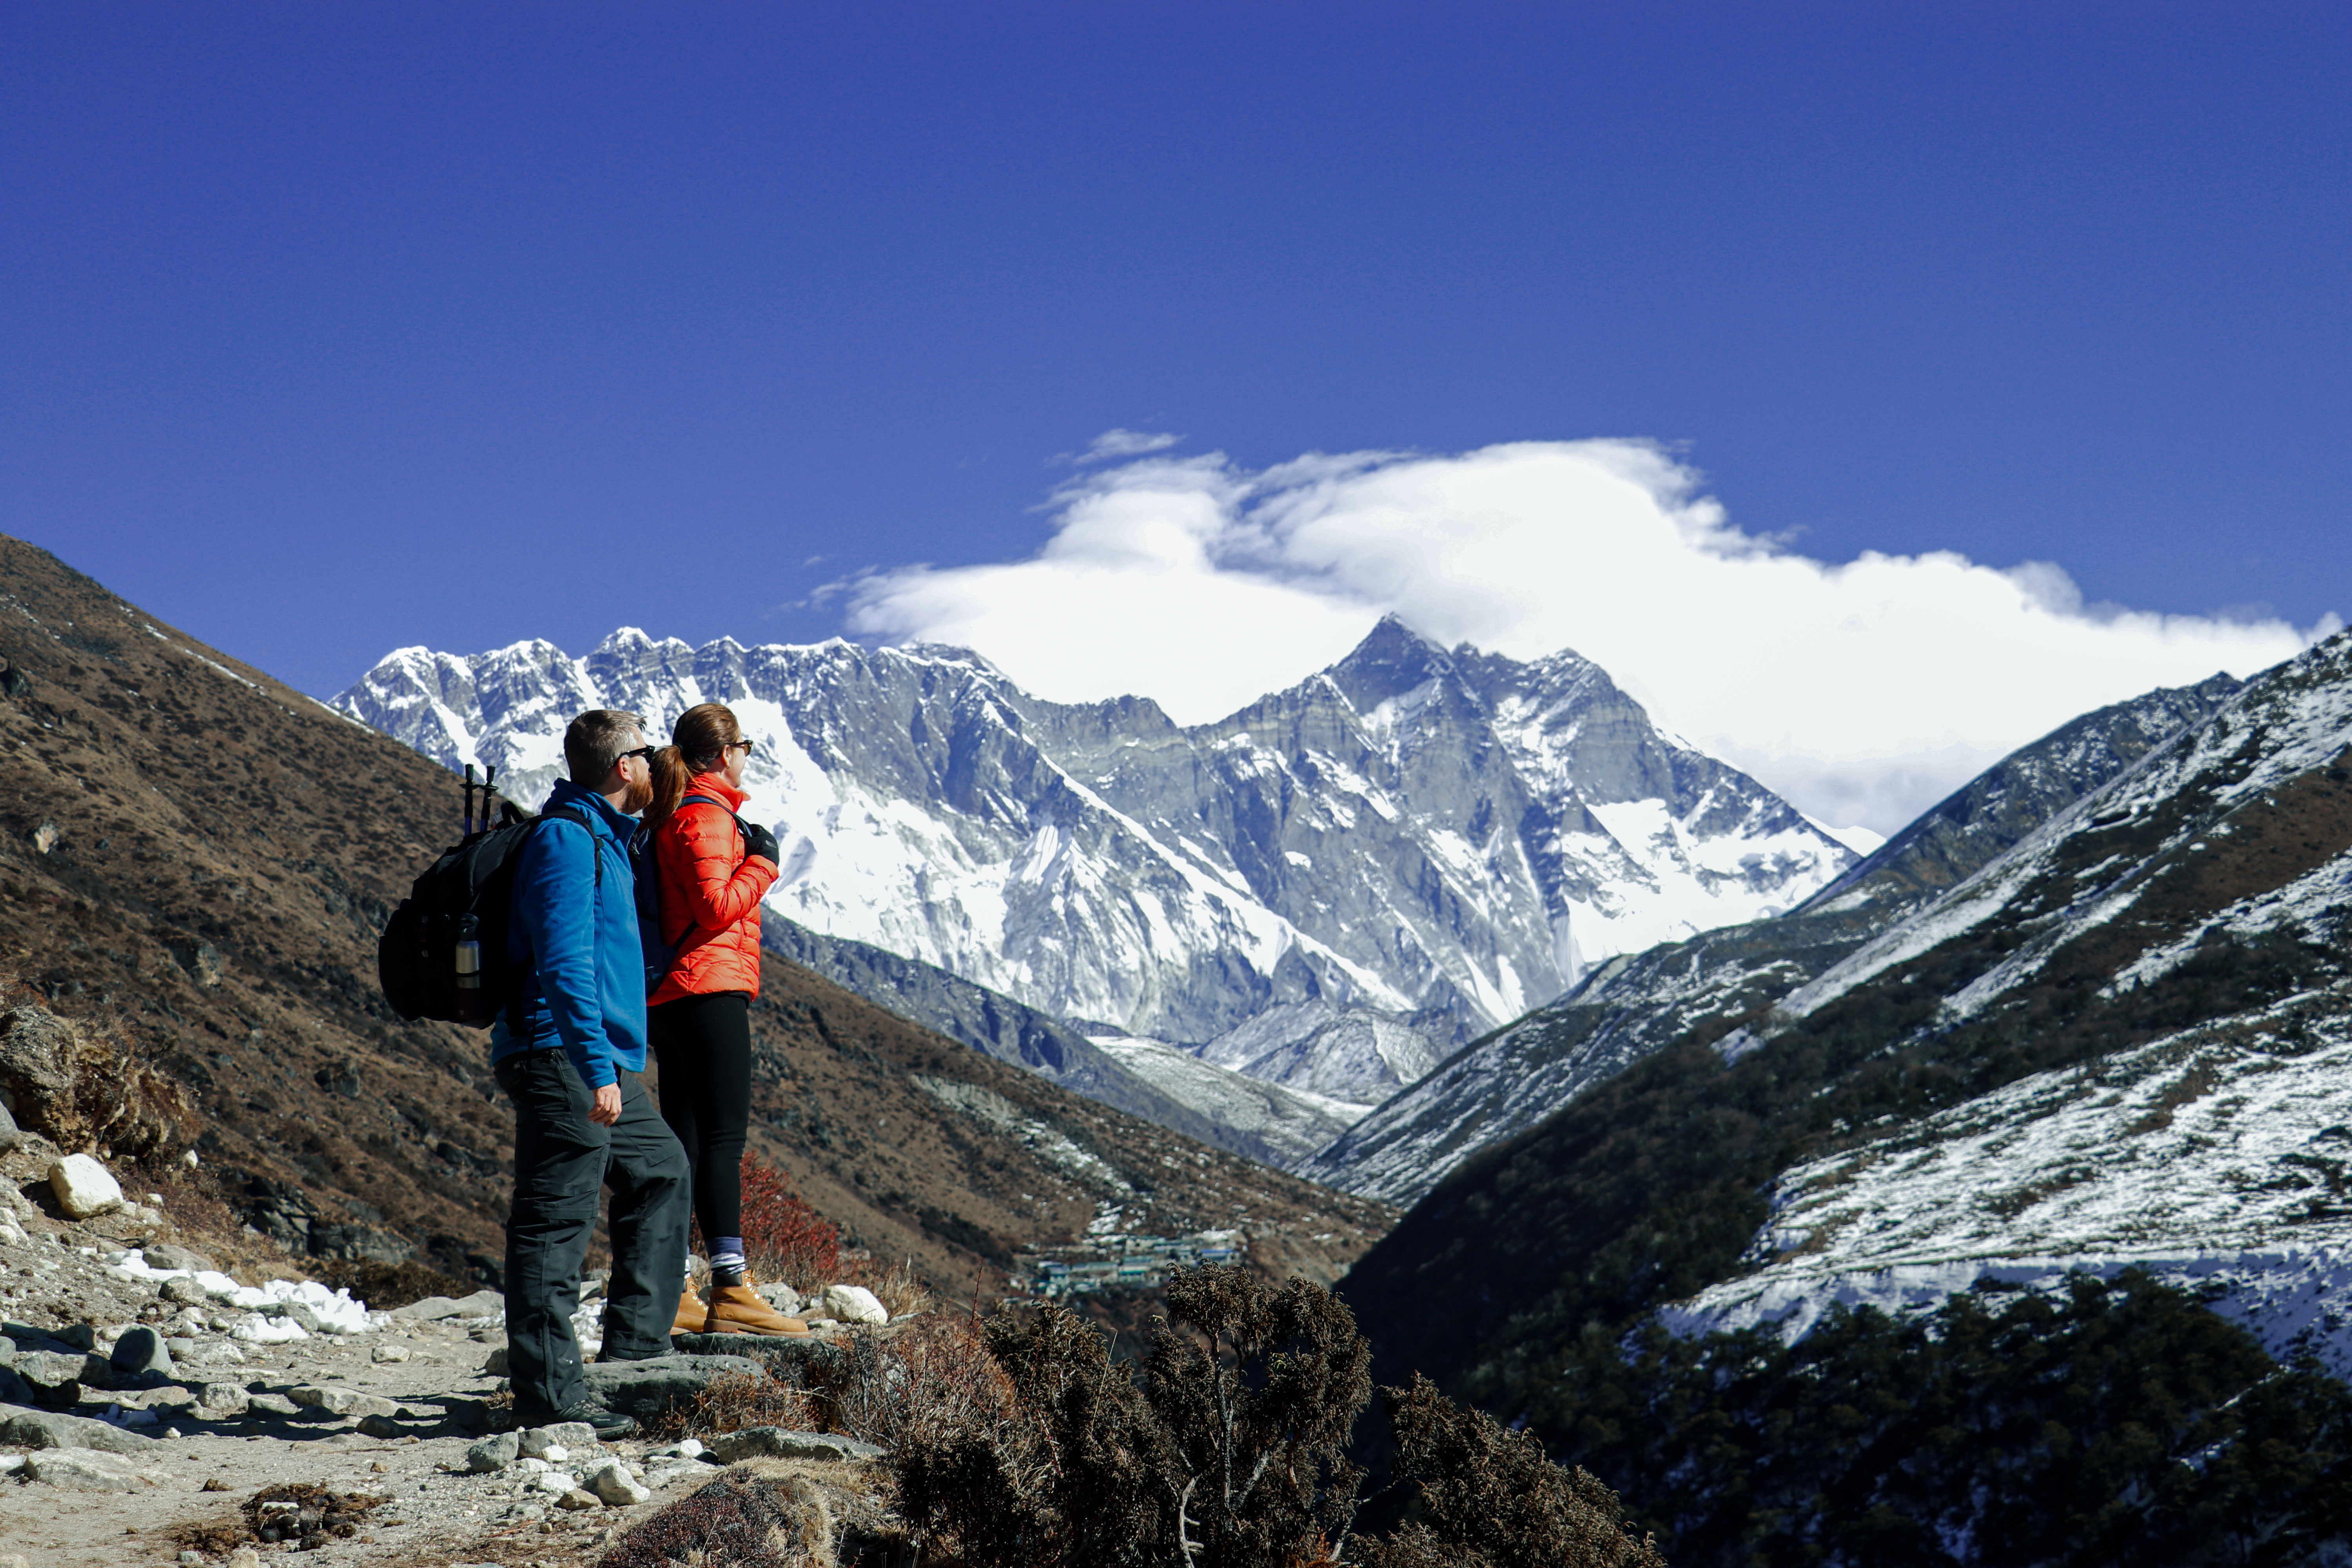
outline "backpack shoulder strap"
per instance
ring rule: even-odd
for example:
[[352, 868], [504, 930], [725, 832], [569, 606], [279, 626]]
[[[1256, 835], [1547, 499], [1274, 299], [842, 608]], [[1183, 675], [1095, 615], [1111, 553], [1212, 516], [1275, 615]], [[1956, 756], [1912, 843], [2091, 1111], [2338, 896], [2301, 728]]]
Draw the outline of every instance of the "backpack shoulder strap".
[[594, 871], [594, 889], [600, 892], [603, 877], [603, 864], [601, 848], [597, 844], [593, 827], [583, 812], [572, 807], [560, 807], [543, 813], [537, 820], [543, 823], [551, 819], [560, 817], [582, 826], [589, 834]]

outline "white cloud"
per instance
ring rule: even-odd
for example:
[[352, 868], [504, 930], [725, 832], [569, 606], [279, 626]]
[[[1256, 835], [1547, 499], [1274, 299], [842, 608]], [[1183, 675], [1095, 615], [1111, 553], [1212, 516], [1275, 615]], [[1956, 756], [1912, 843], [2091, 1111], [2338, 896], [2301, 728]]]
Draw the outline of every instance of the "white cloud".
[[1141, 692], [1188, 723], [1219, 717], [1339, 658], [1387, 611], [1449, 645], [1462, 640], [1524, 659], [1569, 647], [1601, 664], [1665, 726], [1753, 773], [1821, 819], [1891, 832], [1994, 758], [2093, 707], [2227, 669], [2242, 677], [2294, 653], [2336, 623], [2304, 634], [2282, 621], [2158, 615], [2084, 603], [2064, 571], [2043, 562], [1999, 570], [1946, 552], [1826, 563], [1736, 528], [1687, 468], [1646, 443], [1589, 441], [1506, 445], [1446, 458], [1379, 452], [1307, 458], [1254, 473], [1223, 458], [1149, 456], [1078, 476], [1055, 496], [1054, 535], [1035, 558], [997, 565], [878, 572], [852, 585], [849, 622], [856, 632], [973, 646], [1038, 695], [1072, 701]]
[[1139, 431], [1116, 427], [1098, 435], [1083, 453], [1064, 453], [1055, 461], [1063, 463], [1082, 466], [1137, 457], [1165, 450], [1180, 444], [1183, 437], [1175, 434]]

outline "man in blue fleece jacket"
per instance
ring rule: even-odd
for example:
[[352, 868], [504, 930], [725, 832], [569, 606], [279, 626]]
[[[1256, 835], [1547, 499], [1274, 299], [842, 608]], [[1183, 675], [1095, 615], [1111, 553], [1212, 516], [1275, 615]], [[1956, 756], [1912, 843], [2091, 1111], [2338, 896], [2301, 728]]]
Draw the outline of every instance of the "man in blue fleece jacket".
[[518, 858], [507, 944], [520, 980], [492, 1035], [493, 1070], [517, 1112], [517, 1166], [505, 1260], [509, 1373], [520, 1426], [585, 1420], [606, 1440], [634, 1433], [635, 1424], [589, 1396], [571, 1317], [578, 1303], [581, 1269], [604, 1186], [610, 1186], [613, 1267], [604, 1311], [602, 1361], [635, 1360], [666, 1352], [678, 1279], [684, 1269], [690, 1192], [688, 1159], [639, 1080], [647, 1050], [646, 987], [628, 842], [651, 795], [651, 752], [636, 714], [602, 710], [579, 715], [563, 742], [571, 779], [557, 783]]

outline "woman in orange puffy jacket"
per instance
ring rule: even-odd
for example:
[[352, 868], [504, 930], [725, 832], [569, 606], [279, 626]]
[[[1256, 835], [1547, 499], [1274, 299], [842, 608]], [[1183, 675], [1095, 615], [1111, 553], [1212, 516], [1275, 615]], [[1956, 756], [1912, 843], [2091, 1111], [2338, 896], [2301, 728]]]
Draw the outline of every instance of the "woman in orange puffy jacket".
[[654, 800], [646, 812], [658, 887], [662, 941], [676, 955], [648, 1001], [649, 1038], [658, 1059], [661, 1112], [688, 1153], [695, 1208], [709, 1253], [712, 1293], [707, 1306], [688, 1283], [672, 1332], [735, 1331], [778, 1335], [806, 1334], [805, 1324], [774, 1311], [751, 1287], [743, 1248], [740, 1164], [747, 1136], [751, 1100], [749, 1004], [760, 985], [760, 901], [779, 877], [778, 848], [773, 834], [736, 816], [746, 799], [741, 784], [752, 747], [727, 706], [708, 702], [688, 710], [673, 727], [673, 743], [654, 757]]

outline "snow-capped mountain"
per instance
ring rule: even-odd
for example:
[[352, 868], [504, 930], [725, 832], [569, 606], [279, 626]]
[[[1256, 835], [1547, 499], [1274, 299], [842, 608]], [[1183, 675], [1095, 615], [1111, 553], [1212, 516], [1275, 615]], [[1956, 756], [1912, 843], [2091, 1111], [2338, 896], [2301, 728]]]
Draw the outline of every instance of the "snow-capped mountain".
[[1591, 963], [1705, 929], [1787, 910], [1827, 887], [1858, 858], [1752, 779], [1661, 732], [1597, 666], [1567, 651], [1526, 665], [1465, 647], [1448, 652], [1390, 619], [1339, 664], [1214, 724], [1180, 728], [1146, 698], [1072, 706], [1035, 700], [968, 650], [681, 644], [624, 629], [578, 660], [541, 641], [468, 657], [404, 648], [337, 698], [336, 707], [451, 766], [494, 763], [509, 794], [534, 805], [560, 767], [560, 732], [572, 712], [602, 705], [644, 712], [657, 733], [695, 701], [726, 700], [762, 746], [751, 770], [751, 814], [776, 826], [786, 864], [770, 907], [813, 931], [929, 963], [1108, 1039], [1139, 1041], [1122, 1059], [1144, 1073], [1171, 1051], [1360, 1112], [1461, 1043], [1559, 994]]
[[[1550, 1016], [1576, 1050], [1597, 1051], [1639, 1021], [1571, 1016], [1613, 984], [1645, 975], [1659, 1021], [1611, 1071], [1592, 1072], [1559, 1111], [1462, 1162], [1351, 1274], [1347, 1292], [1376, 1341], [1391, 1335], [1396, 1355], [1509, 1381], [1598, 1318], [1654, 1310], [1687, 1331], [1779, 1321], [1801, 1329], [1837, 1301], [1921, 1307], [1987, 1279], [2006, 1289], [2132, 1267], [2200, 1288], [2283, 1353], [2302, 1335], [2341, 1374], [2352, 1363], [2352, 634], [2340, 634], [2269, 671], [1923, 901], [1888, 875], [1908, 912], [1879, 923], [1849, 888], [1777, 927], [1815, 932], [1816, 953], [1769, 974], [1769, 952], [1738, 951], [1747, 933], [1722, 932], [1605, 971]], [[1486, 1270], [1475, 1317], [1433, 1327], [1381, 1304], [1474, 1266]], [[1472, 1049], [1391, 1103], [1402, 1109], [1480, 1055]], [[1822, 921], [1875, 923], [1857, 940], [1834, 938]], [[2058, 746], [2072, 766], [2099, 751]]]
[[1558, 1001], [1471, 1045], [1387, 1100], [1297, 1169], [1319, 1181], [1394, 1202], [1412, 1203], [1478, 1151], [1539, 1123], [1591, 1086], [1694, 1032], [1725, 1033], [1766, 1009], [2124, 771], [2164, 740], [2212, 715], [2241, 689], [2236, 679], [2219, 675], [2193, 688], [2164, 689], [2082, 716], [2003, 759], [1910, 825], [1795, 912], [1721, 929], [1608, 961]]

